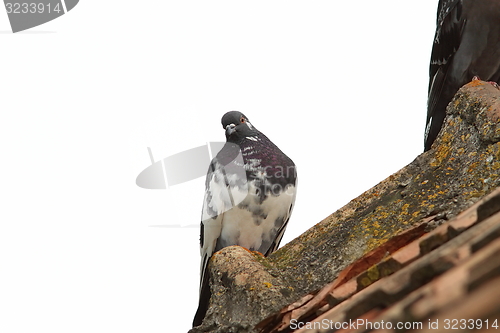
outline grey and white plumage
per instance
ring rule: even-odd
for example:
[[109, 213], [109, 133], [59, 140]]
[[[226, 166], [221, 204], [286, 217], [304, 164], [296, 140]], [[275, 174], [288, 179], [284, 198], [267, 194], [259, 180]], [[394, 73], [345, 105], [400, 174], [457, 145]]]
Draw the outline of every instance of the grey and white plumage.
[[202, 212], [200, 239], [201, 266], [200, 297], [199, 306], [193, 322], [193, 326], [200, 326], [208, 308], [210, 298], [209, 275], [207, 269], [208, 262], [214, 252], [231, 245], [239, 245], [267, 256], [278, 248], [292, 211], [296, 195], [297, 176], [294, 162], [265, 136], [252, 125], [244, 114], [238, 111], [230, 111], [223, 116], [221, 121], [226, 133], [226, 144], [211, 162], [206, 179], [206, 188]]
[[500, 78], [500, 0], [439, 0], [437, 14], [437, 24], [431, 57], [428, 97], [428, 105], [425, 136], [424, 143], [426, 151], [430, 149], [442, 126], [446, 113], [446, 107], [461, 86], [470, 81], [475, 75], [483, 80], [499, 82]]

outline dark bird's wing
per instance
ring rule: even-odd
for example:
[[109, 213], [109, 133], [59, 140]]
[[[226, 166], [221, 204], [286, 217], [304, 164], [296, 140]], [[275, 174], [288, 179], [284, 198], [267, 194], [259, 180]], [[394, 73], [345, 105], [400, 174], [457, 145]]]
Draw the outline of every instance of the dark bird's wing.
[[222, 173], [223, 168], [215, 158], [210, 165], [206, 180], [206, 187], [202, 211], [202, 215], [200, 229], [200, 252], [201, 256], [200, 275], [200, 295], [199, 306], [193, 321], [193, 327], [201, 325], [207, 311], [211, 295], [209, 284], [208, 267], [208, 262], [212, 255], [216, 250], [216, 245], [221, 233], [222, 221], [225, 209], [231, 204], [231, 199], [227, 190], [225, 175]]
[[429, 72], [428, 107], [426, 123], [425, 140], [425, 150], [428, 150], [438, 134], [445, 116], [445, 110], [447, 105], [455, 93], [446, 87], [449, 66], [453, 56], [460, 46], [462, 32], [464, 21], [462, 18], [462, 13], [463, 9], [461, 0], [440, 0], [438, 5], [437, 22], [437, 26], [433, 44]]
[[212, 161], [209, 167], [207, 174], [205, 186], [205, 193], [202, 210], [200, 233], [200, 250], [201, 258], [200, 273], [201, 277], [200, 282], [200, 297], [199, 306], [193, 322], [193, 327], [201, 324], [208, 308], [209, 302], [211, 296], [209, 282], [208, 263], [214, 252], [223, 248], [221, 235], [224, 219], [227, 212], [235, 208], [248, 194], [247, 178], [242, 154], [239, 146], [231, 143], [226, 143], [222, 149]]
[[500, 78], [500, 0], [440, 0], [438, 6], [436, 32], [431, 56], [429, 84], [428, 105], [425, 138], [425, 151], [430, 149], [442, 126], [446, 113], [446, 108], [460, 87], [470, 81], [475, 75], [483, 80], [499, 82]]

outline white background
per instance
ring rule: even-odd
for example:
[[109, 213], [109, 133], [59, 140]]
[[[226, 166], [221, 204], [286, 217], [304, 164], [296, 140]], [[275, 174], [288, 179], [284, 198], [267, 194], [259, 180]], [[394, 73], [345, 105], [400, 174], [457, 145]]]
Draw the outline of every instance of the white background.
[[255, 125], [295, 161], [300, 176], [296, 205], [282, 246], [363, 192], [412, 161], [422, 151], [430, 54], [434, 32], [437, 0], [405, 1], [388, 0], [332, 1], [83, 1], [65, 16], [22, 33], [12, 34], [6, 13], [0, 10], [0, 110], [1, 188], [0, 273], [0, 332], [187, 332], [197, 306], [199, 263], [199, 229], [188, 226], [199, 224], [204, 187], [203, 178], [163, 190], [147, 190], [135, 186], [136, 176], [151, 163], [146, 147], [151, 147], [156, 160], [209, 142], [225, 140], [219, 118], [228, 110], [242, 110]]

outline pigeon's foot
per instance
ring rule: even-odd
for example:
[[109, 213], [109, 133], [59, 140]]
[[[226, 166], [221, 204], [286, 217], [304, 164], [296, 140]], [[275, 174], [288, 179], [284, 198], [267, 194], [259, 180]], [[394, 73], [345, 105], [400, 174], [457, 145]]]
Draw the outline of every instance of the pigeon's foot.
[[500, 90], [500, 87], [498, 83], [494, 81], [488, 81], [492, 86], [499, 90]]
[[[494, 81], [488, 81], [489, 85], [490, 83], [491, 85], [499, 90], [500, 90], [500, 86]], [[473, 77], [471, 82], [475, 81], [479, 81], [482, 79], [479, 76], [475, 75], [473, 76], [475, 77]]]
[[[490, 83], [494, 88], [495, 86], [495, 88], [500, 90], [500, 87], [498, 83], [494, 81], [488, 81], [488, 83]], [[474, 81], [481, 80], [479, 76], [474, 76], [472, 79], [472, 81]]]

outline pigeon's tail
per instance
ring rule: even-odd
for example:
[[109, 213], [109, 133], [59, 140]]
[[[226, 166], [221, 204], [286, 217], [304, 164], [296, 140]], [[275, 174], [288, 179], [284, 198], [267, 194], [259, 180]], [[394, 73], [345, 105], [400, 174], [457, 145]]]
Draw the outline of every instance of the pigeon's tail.
[[208, 309], [209, 303], [211, 296], [210, 286], [209, 281], [209, 275], [206, 266], [205, 271], [203, 275], [203, 279], [201, 282], [199, 305], [193, 321], [193, 327], [201, 325]]

